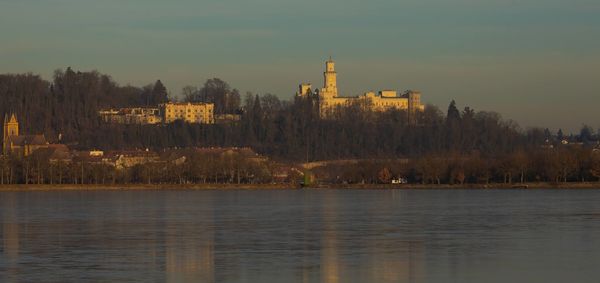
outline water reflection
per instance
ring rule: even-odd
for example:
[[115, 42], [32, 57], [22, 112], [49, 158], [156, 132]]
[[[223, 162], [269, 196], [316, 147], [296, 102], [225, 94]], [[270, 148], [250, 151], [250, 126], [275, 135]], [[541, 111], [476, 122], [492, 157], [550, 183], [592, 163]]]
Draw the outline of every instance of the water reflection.
[[323, 231], [321, 252], [322, 254], [321, 260], [322, 278], [321, 282], [334, 283], [340, 282], [339, 278], [340, 270], [338, 255], [339, 253], [338, 249], [337, 230], [337, 198], [333, 195], [330, 194], [325, 197], [325, 200], [328, 205], [323, 208]]
[[193, 217], [193, 211], [187, 211], [185, 207], [180, 207], [180, 199], [167, 198], [166, 227], [167, 235], [165, 240], [166, 256], [166, 262], [165, 267], [167, 282], [215, 282], [215, 264], [214, 245], [215, 241], [212, 202], [206, 202], [206, 206], [202, 215], [197, 215], [196, 221], [180, 221], [181, 217]]
[[369, 261], [369, 277], [376, 282], [419, 282], [423, 279], [424, 263], [422, 242], [416, 241], [410, 241], [406, 242], [400, 242], [371, 244], [371, 251]]
[[[0, 255], [0, 282], [62, 282], [66, 281], [121, 282], [376, 282], [500, 282], [520, 280], [542, 282], [585, 282], [589, 278], [600, 277], [595, 265], [600, 259], [600, 222], [594, 217], [600, 193], [578, 192], [557, 195], [552, 191], [538, 193], [504, 192], [500, 193], [468, 192], [310, 191], [261, 192], [233, 191], [206, 192], [188, 191], [33, 193], [0, 193], [1, 246]], [[512, 269], [512, 273], [503, 272], [499, 267]]]
[[4, 278], [0, 277], [6, 282], [16, 282], [16, 275], [18, 270], [19, 248], [19, 226], [17, 222], [16, 199], [14, 195], [9, 195], [9, 196], [1, 198], [2, 216], [2, 246], [3, 248], [1, 252], [0, 263], [0, 270], [6, 272]]

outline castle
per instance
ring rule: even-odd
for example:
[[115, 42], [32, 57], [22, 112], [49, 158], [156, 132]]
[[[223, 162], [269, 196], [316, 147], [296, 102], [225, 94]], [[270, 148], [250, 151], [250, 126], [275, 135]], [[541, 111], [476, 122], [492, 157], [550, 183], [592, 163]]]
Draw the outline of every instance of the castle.
[[334, 61], [330, 58], [326, 63], [324, 75], [324, 86], [319, 90], [312, 91], [312, 84], [300, 84], [299, 91], [296, 95], [297, 97], [312, 98], [317, 99], [321, 116], [324, 117], [330, 116], [338, 107], [350, 106], [354, 103], [360, 103], [372, 111], [382, 112], [391, 109], [407, 110], [409, 114], [424, 110], [424, 105], [421, 104], [421, 92], [410, 90], [399, 96], [395, 90], [385, 90], [379, 91], [377, 95], [373, 92], [367, 92], [362, 95], [353, 97], [345, 97], [339, 96], [337, 85], [337, 74]]
[[40, 148], [47, 148], [49, 145], [44, 135], [19, 135], [19, 123], [14, 113], [10, 115], [5, 115], [3, 125], [3, 154], [8, 155], [13, 154], [25, 157], [29, 155], [34, 151]]

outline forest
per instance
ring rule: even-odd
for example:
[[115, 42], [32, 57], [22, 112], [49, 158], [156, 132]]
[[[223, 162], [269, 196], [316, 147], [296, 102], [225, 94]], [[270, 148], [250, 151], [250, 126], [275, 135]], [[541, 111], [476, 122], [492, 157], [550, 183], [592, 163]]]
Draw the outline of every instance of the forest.
[[[427, 105], [425, 112], [420, 115], [416, 124], [408, 123], [407, 112], [395, 110], [381, 113], [363, 111], [359, 105], [339, 110], [335, 119], [320, 119], [315, 105], [312, 101], [300, 99], [282, 100], [278, 96], [270, 94], [259, 95], [247, 93], [241, 99], [239, 92], [220, 79], [209, 79], [198, 87], [184, 87], [179, 98], [184, 101], [215, 103], [215, 113], [242, 113], [242, 120], [237, 123], [210, 125], [175, 123], [164, 125], [118, 125], [101, 123], [97, 110], [114, 107], [151, 106], [177, 97], [168, 97], [167, 89], [160, 80], [143, 87], [120, 86], [109, 76], [95, 72], [78, 72], [69, 69], [55, 71], [52, 82], [32, 74], [0, 74], [0, 113], [16, 112], [24, 133], [44, 133], [49, 141], [64, 143], [75, 149], [98, 149], [107, 150], [183, 148], [193, 146], [248, 146], [263, 154], [279, 159], [294, 161], [307, 161], [352, 158], [413, 157], [431, 153], [455, 152], [466, 153], [478, 152], [484, 156], [494, 156], [538, 147], [548, 140], [562, 139], [562, 133], [554, 133], [538, 128], [522, 129], [513, 121], [503, 119], [495, 112], [476, 111], [468, 107], [460, 110], [452, 100], [445, 114], [437, 106]], [[583, 127], [581, 136], [570, 137], [589, 144], [597, 140], [596, 134], [588, 127]]]

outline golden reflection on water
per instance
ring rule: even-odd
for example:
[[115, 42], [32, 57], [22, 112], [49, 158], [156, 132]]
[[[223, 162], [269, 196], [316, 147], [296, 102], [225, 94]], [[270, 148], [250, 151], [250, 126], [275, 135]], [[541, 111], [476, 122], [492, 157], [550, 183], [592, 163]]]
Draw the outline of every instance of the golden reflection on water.
[[[408, 240], [400, 239], [401, 234], [397, 232], [394, 236], [378, 236], [374, 238], [352, 230], [354, 219], [340, 216], [339, 194], [332, 194], [325, 197], [321, 211], [323, 233], [321, 238], [320, 281], [330, 283], [366, 280], [370, 282], [416, 282], [424, 280], [425, 252], [424, 241], [420, 239], [412, 239]], [[381, 215], [390, 215], [397, 207], [394, 202], [403, 201], [398, 197], [392, 197], [372, 207], [371, 211]], [[388, 222], [382, 222], [373, 221], [374, 230], [381, 231], [391, 230], [398, 231], [401, 227], [390, 227]], [[346, 261], [352, 257], [347, 254], [357, 255], [358, 261]], [[367, 215], [375, 220], [375, 215]], [[304, 273], [308, 272], [305, 268]]]
[[[215, 282], [215, 258], [214, 243], [215, 239], [213, 211], [212, 204], [201, 217], [202, 221], [187, 221], [183, 223], [168, 221], [165, 228], [167, 234], [165, 241], [166, 256], [165, 260], [166, 282]], [[166, 204], [167, 210], [166, 215], [166, 219], [179, 219], [179, 215], [185, 214], [187, 211], [182, 211], [174, 200], [169, 199]]]
[[322, 255], [321, 261], [322, 277], [322, 282], [331, 283], [336, 283], [340, 282], [340, 265], [338, 257], [337, 225], [337, 199], [333, 197], [329, 196], [325, 202], [328, 204], [323, 210], [323, 221], [324, 231], [322, 241], [322, 247], [321, 251]]
[[[402, 235], [398, 229], [404, 229], [401, 224], [397, 224], [390, 228], [388, 223], [384, 222], [373, 228], [377, 231], [388, 231], [388, 233], [394, 232], [395, 237], [383, 237], [371, 240], [366, 243], [368, 247], [366, 253], [368, 257], [367, 269], [369, 273], [369, 279], [374, 282], [419, 282], [424, 280], [425, 252], [424, 240], [419, 238], [409, 239], [399, 239]], [[394, 191], [389, 199], [382, 202], [374, 202], [368, 211], [372, 213], [371, 218], [377, 215], [391, 215], [398, 208], [397, 204], [408, 201], [401, 198], [402, 194]]]
[[[424, 252], [423, 243], [418, 241], [395, 242], [385, 241], [371, 244], [368, 268], [370, 273], [369, 278], [375, 282], [415, 282], [422, 281], [424, 272], [424, 259], [423, 261]], [[401, 252], [386, 252], [386, 250], [398, 250], [399, 248]]]

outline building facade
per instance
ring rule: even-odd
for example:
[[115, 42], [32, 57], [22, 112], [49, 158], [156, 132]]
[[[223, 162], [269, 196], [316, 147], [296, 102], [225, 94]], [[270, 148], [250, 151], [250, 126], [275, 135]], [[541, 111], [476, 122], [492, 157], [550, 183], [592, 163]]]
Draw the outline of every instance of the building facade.
[[220, 124], [226, 124], [235, 123], [241, 121], [241, 114], [216, 114], [215, 116], [214, 114], [215, 123]]
[[177, 120], [182, 120], [186, 122], [191, 123], [214, 124], [214, 103], [178, 103], [168, 102], [170, 103], [160, 104], [161, 113], [164, 118], [164, 123], [171, 123]]
[[382, 90], [377, 93], [373, 92], [367, 92], [359, 96], [350, 97], [344, 96], [340, 96], [337, 87], [337, 73], [335, 70], [335, 62], [330, 59], [326, 63], [324, 75], [324, 86], [319, 90], [312, 91], [312, 84], [303, 83], [299, 87], [299, 91], [296, 95], [299, 97], [311, 97], [318, 100], [319, 109], [322, 116], [326, 117], [332, 113], [336, 108], [349, 106], [355, 103], [360, 103], [372, 111], [385, 111], [391, 109], [405, 110], [409, 112], [424, 111], [424, 106], [421, 102], [421, 92], [410, 90], [400, 95], [394, 90]]
[[140, 107], [130, 108], [108, 109], [99, 111], [98, 113], [102, 121], [107, 123], [128, 124], [140, 124], [147, 125], [163, 123], [171, 123], [177, 120], [181, 120], [190, 123], [212, 124], [216, 121], [213, 113], [214, 107], [214, 103], [178, 103], [170, 102], [168, 103], [160, 104], [159, 107]]
[[109, 123], [128, 124], [157, 124], [162, 122], [162, 118], [160, 115], [159, 108], [136, 107], [138, 108], [128, 108], [112, 109], [102, 110], [98, 112], [103, 122]]

